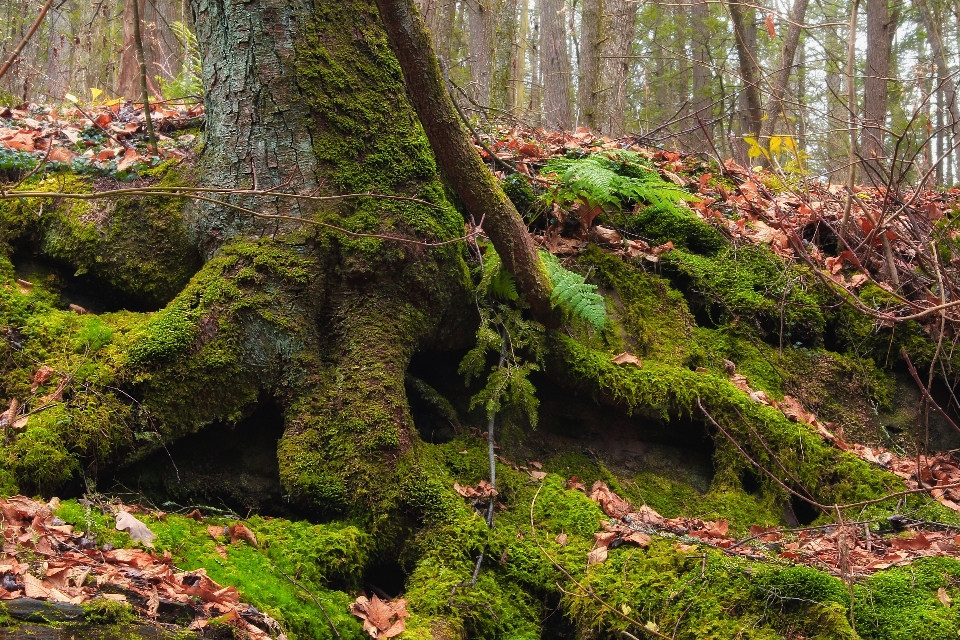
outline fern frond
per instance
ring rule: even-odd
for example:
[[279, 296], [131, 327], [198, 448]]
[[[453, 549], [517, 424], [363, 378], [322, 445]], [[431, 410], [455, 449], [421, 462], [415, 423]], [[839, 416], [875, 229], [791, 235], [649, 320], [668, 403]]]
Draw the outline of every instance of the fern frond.
[[680, 201], [695, 201], [697, 197], [674, 184], [663, 180], [655, 170], [647, 165], [645, 160], [638, 153], [626, 150], [614, 150], [575, 159], [559, 158], [548, 160], [541, 174], [555, 174], [560, 182], [553, 197], [557, 200], [571, 202], [579, 199], [592, 206], [621, 208], [628, 202], [673, 206]]
[[483, 276], [478, 286], [479, 290], [491, 296], [504, 300], [515, 301], [519, 299], [513, 276], [503, 268], [499, 255], [489, 246], [484, 257], [484, 271]]
[[596, 285], [586, 283], [584, 277], [564, 268], [556, 257], [549, 253], [541, 250], [540, 256], [553, 285], [552, 300], [554, 305], [564, 308], [573, 316], [586, 321], [598, 329], [602, 328], [606, 321], [606, 310], [604, 301], [602, 296], [598, 294]]

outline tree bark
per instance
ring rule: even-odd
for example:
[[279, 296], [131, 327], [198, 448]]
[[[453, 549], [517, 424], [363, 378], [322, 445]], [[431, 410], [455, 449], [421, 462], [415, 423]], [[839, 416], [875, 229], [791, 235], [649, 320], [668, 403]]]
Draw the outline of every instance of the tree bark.
[[867, 0], [867, 32], [866, 75], [864, 82], [864, 96], [861, 153], [868, 168], [866, 179], [875, 182], [885, 183], [886, 166], [884, 146], [885, 131], [888, 108], [888, 81], [893, 38], [896, 30], [897, 14], [891, 15], [889, 9], [889, 0]]
[[697, 130], [693, 137], [695, 150], [705, 153], [712, 151], [711, 139], [713, 134], [713, 116], [712, 71], [710, 67], [710, 6], [706, 0], [693, 0], [691, 8], [691, 20], [693, 35], [692, 102], [692, 112], [703, 124], [704, 130]]
[[[950, 71], [945, 50], [942, 36], [929, 6], [925, 0], [917, 0], [916, 4], [919, 9], [924, 26], [931, 49], [931, 54], [937, 69], [938, 86], [946, 103], [949, 119], [947, 129], [950, 134], [950, 141], [954, 149], [953, 155], [960, 160], [960, 106], [957, 101], [956, 83]], [[940, 121], [942, 117], [943, 105], [938, 100], [938, 130], [937, 135], [938, 141], [942, 140], [941, 135], [942, 125]], [[942, 170], [938, 163], [938, 171]], [[937, 156], [942, 156], [942, 150]]]
[[496, 23], [496, 16], [494, 10], [496, 0], [470, 0], [465, 3], [467, 15], [469, 65], [471, 76], [470, 91], [474, 100], [485, 107], [490, 105], [491, 81], [493, 67]]
[[625, 119], [629, 70], [635, 29], [638, 3], [630, 0], [610, 0], [603, 5], [601, 40], [600, 85], [597, 90], [597, 131], [613, 138], [624, 136], [626, 125]]
[[571, 64], [567, 47], [564, 8], [564, 0], [539, 0], [541, 37], [540, 57], [543, 88], [543, 122], [545, 126], [556, 129], [566, 130], [571, 128], [573, 123], [572, 110]]
[[515, 103], [517, 85], [522, 79], [518, 74], [519, 67], [517, 63], [518, 45], [518, 0], [499, 0], [497, 7], [495, 42], [490, 105], [495, 108], [503, 110], [511, 109]]
[[760, 76], [760, 69], [757, 62], [757, 27], [754, 20], [754, 9], [742, 5], [738, 2], [729, 2], [728, 5], [734, 28], [735, 40], [743, 91], [741, 95], [740, 126], [741, 133], [759, 137], [762, 123], [762, 108], [759, 84]]
[[581, 16], [581, 42], [580, 55], [578, 61], [579, 71], [577, 101], [577, 107], [579, 114], [579, 121], [585, 126], [591, 129], [597, 129], [599, 120], [597, 110], [597, 94], [599, 79], [601, 56], [601, 0], [583, 0]]

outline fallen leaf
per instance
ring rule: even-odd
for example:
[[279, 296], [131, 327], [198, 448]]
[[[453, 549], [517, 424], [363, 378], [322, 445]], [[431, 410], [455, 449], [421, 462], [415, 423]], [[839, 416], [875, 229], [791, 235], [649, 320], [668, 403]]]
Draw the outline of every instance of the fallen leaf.
[[555, 541], [558, 544], [565, 547], [567, 545], [568, 537], [567, 533], [561, 533], [556, 536]]
[[939, 587], [937, 595], [938, 599], [945, 608], [950, 608], [952, 600], [946, 591], [944, 587]]
[[637, 531], [633, 531], [623, 537], [624, 542], [635, 544], [643, 548], [647, 548], [651, 544], [651, 539], [649, 535], [645, 533]]
[[547, 472], [532, 470], [528, 472], [531, 477], [537, 480], [543, 480], [547, 476]]
[[206, 529], [209, 535], [215, 540], [219, 540], [224, 537], [227, 533], [226, 527], [214, 525], [209, 525]]
[[925, 537], [923, 533], [921, 532], [915, 536], [910, 538], [896, 537], [891, 540], [891, 547], [897, 549], [918, 551], [929, 549], [931, 544], [929, 539]]
[[258, 548], [258, 543], [255, 534], [247, 527], [243, 523], [238, 523], [230, 527], [229, 533], [231, 544], [239, 540], [243, 540], [247, 542], [255, 548]]
[[630, 364], [635, 366], [638, 368], [642, 368], [643, 364], [636, 356], [627, 352], [623, 352], [610, 359], [612, 363], [620, 365], [623, 364]]
[[599, 504], [606, 515], [618, 519], [620, 519], [631, 512], [631, 505], [609, 489], [606, 484], [598, 479], [591, 488], [590, 499]]
[[774, 14], [771, 10], [768, 14], [765, 20], [765, 24], [767, 31], [768, 35], [771, 39], [776, 37], [776, 33], [774, 21]]
[[57, 146], [52, 147], [47, 157], [50, 162], [59, 162], [67, 164], [71, 163], [76, 156], [71, 151], [64, 147]]
[[606, 546], [596, 548], [589, 552], [587, 560], [588, 566], [605, 562], [608, 556], [608, 550]]
[[350, 613], [363, 620], [363, 628], [373, 639], [389, 638], [397, 636], [405, 630], [404, 619], [410, 615], [406, 608], [406, 600], [402, 598], [394, 601], [382, 600], [375, 593], [370, 600], [363, 596], [359, 596], [350, 606]]
[[37, 389], [48, 382], [51, 377], [55, 372], [55, 370], [47, 365], [43, 365], [33, 375], [31, 382], [31, 393], [36, 393]]
[[123, 171], [133, 166], [136, 162], [140, 160], [140, 155], [134, 148], [127, 148], [122, 159], [117, 163], [117, 171]]
[[576, 475], [568, 479], [564, 486], [569, 490], [576, 490], [585, 491], [586, 489], [585, 485], [581, 482]]
[[202, 514], [200, 513], [199, 509], [195, 509], [184, 516], [199, 522], [203, 520]]
[[134, 542], [138, 542], [148, 547], [153, 547], [153, 541], [157, 536], [142, 522], [126, 511], [119, 511], [116, 516], [116, 529], [119, 531], [127, 531]]

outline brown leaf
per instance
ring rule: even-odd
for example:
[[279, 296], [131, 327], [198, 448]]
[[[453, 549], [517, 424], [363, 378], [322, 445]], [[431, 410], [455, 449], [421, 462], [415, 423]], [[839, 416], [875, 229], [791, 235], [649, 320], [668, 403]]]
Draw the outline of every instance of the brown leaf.
[[241, 540], [245, 541], [255, 548], [258, 548], [258, 543], [255, 534], [247, 527], [243, 523], [238, 523], [229, 528], [229, 533], [231, 544]]
[[160, 601], [156, 586], [151, 585], [151, 590], [149, 598], [147, 600], [147, 615], [152, 618], [156, 617], [159, 609]]
[[532, 144], [525, 144], [518, 149], [517, 153], [520, 157], [532, 159], [536, 159], [540, 157], [540, 149], [536, 146]]
[[637, 531], [631, 531], [630, 533], [623, 537], [624, 542], [635, 544], [643, 548], [647, 548], [651, 542], [650, 536], [645, 533]]
[[210, 525], [206, 528], [209, 535], [215, 540], [219, 540], [225, 536], [228, 531], [226, 527], [214, 525]]
[[714, 521], [704, 523], [704, 532], [711, 537], [722, 537], [727, 535], [729, 528], [729, 523], [725, 520]]
[[610, 359], [612, 363], [620, 365], [623, 364], [630, 364], [638, 368], [642, 368], [643, 364], [636, 356], [627, 352], [623, 352]]
[[12, 425], [15, 421], [19, 406], [19, 401], [15, 398], [13, 398], [10, 403], [9, 408], [0, 415], [0, 428], [5, 428]]
[[535, 469], [542, 470], [543, 466], [541, 462], [537, 461], [531, 461], [530, 460], [529, 465], [535, 468]]
[[586, 491], [585, 485], [579, 480], [578, 476], [574, 475], [565, 483], [565, 487], [569, 490], [575, 490]]
[[929, 549], [931, 544], [921, 531], [915, 536], [911, 538], [894, 537], [891, 541], [891, 547], [897, 549], [918, 551]]
[[48, 160], [52, 162], [60, 162], [68, 164], [77, 156], [65, 147], [55, 146], [49, 151]]
[[937, 594], [938, 599], [944, 607], [949, 608], [951, 607], [951, 603], [952, 601], [950, 597], [947, 593], [944, 587], [939, 587]]
[[50, 592], [48, 588], [43, 585], [41, 581], [29, 573], [23, 574], [24, 595], [29, 598], [46, 599], [50, 597]]
[[184, 516], [187, 518], [189, 518], [199, 522], [203, 520], [202, 514], [200, 513], [199, 509], [195, 509], [189, 513]]
[[631, 512], [631, 505], [608, 488], [606, 484], [598, 479], [591, 488], [590, 499], [599, 504], [606, 515], [614, 518], [619, 519]]
[[531, 470], [527, 473], [532, 477], [537, 480], [543, 480], [547, 476], [547, 472], [541, 471]]
[[774, 21], [774, 13], [771, 11], [767, 16], [765, 20], [766, 29], [768, 34], [771, 39], [776, 37], [776, 33]]
[[139, 153], [133, 148], [127, 148], [122, 159], [117, 163], [117, 171], [123, 171], [134, 165], [140, 158]]
[[216, 545], [215, 550], [218, 555], [225, 560], [228, 560], [229, 558], [227, 551], [227, 548], [223, 545]]
[[402, 598], [394, 601], [382, 600], [375, 593], [370, 600], [363, 596], [359, 596], [350, 606], [350, 613], [363, 620], [363, 629], [374, 639], [395, 637], [405, 630], [404, 619], [410, 615], [406, 608], [406, 600]]
[[567, 533], [561, 533], [556, 536], [555, 541], [558, 544], [565, 547], [567, 545], [568, 537]]
[[35, 372], [32, 378], [31, 393], [35, 393], [39, 387], [47, 383], [48, 381], [55, 372], [55, 370], [47, 365], [43, 365]]
[[588, 565], [604, 563], [608, 556], [608, 551], [607, 547], [598, 547], [589, 552], [587, 562]]

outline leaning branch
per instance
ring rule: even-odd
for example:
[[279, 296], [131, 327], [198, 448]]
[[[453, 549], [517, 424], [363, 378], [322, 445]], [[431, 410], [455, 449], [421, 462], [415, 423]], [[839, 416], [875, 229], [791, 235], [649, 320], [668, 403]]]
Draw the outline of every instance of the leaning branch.
[[424, 129], [441, 169], [469, 212], [476, 217], [485, 216], [487, 221], [486, 231], [506, 269], [514, 276], [518, 289], [528, 304], [535, 319], [549, 328], [559, 326], [558, 313], [550, 302], [551, 285], [532, 240], [520, 215], [487, 169], [463, 128], [451, 99], [445, 87], [441, 71], [426, 28], [412, 0], [376, 0], [392, 48], [400, 63], [410, 98]]

